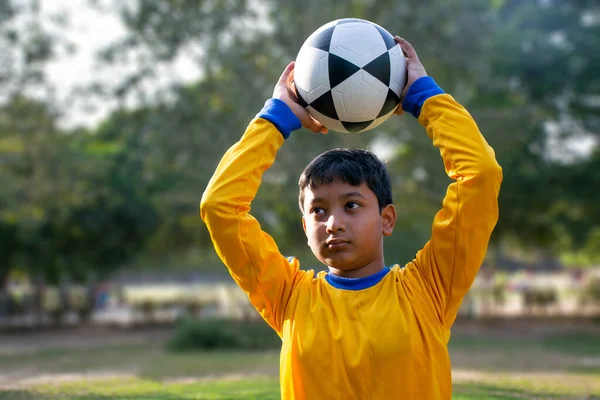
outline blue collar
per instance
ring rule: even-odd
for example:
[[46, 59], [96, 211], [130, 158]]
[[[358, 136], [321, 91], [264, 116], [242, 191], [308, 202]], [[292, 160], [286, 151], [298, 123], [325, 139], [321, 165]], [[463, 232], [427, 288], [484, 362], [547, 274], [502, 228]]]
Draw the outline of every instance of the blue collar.
[[378, 272], [372, 275], [366, 277], [358, 278], [351, 278], [341, 277], [333, 274], [329, 272], [325, 275], [325, 278], [329, 284], [338, 289], [353, 290], [360, 290], [372, 287], [381, 281], [386, 274], [391, 270], [386, 266], [385, 268]]

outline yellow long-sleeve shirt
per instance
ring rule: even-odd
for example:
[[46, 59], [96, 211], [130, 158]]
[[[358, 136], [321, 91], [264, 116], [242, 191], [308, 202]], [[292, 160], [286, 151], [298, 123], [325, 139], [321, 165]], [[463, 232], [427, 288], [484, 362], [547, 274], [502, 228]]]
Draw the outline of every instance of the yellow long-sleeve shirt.
[[451, 399], [451, 372], [447, 346], [452, 325], [463, 297], [471, 285], [484, 258], [490, 236], [498, 217], [497, 201], [502, 175], [492, 150], [483, 137], [468, 112], [449, 95], [440, 94], [426, 99], [418, 119], [442, 154], [446, 173], [455, 181], [449, 185], [441, 210], [434, 217], [431, 239], [404, 268], [396, 265], [378, 276], [372, 285], [360, 290], [343, 289], [331, 284], [326, 272], [303, 271], [297, 259], [284, 257], [273, 240], [250, 214], [250, 204], [257, 192], [264, 171], [271, 166], [285, 138], [272, 123], [262, 118], [254, 119], [239, 142], [232, 146], [223, 157], [202, 198], [201, 215], [209, 230], [216, 250], [237, 283], [248, 295], [253, 305], [282, 339], [280, 366], [282, 399]]

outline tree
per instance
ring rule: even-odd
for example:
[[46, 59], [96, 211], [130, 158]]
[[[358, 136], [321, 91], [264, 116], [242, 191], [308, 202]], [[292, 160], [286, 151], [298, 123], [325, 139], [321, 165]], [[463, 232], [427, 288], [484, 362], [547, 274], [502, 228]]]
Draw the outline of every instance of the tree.
[[70, 45], [61, 34], [61, 29], [53, 29], [57, 27], [63, 28], [65, 21], [55, 16], [48, 20], [42, 20], [40, 2], [36, 0], [5, 0], [0, 5], [0, 103], [8, 102], [16, 96], [25, 94], [49, 98], [53, 96], [51, 87], [45, 76], [45, 67], [49, 61], [53, 59], [57, 51], [70, 48]]
[[[129, 30], [129, 37], [106, 52], [116, 61], [115, 55], [142, 49], [148, 55], [146, 73], [158, 62], [172, 59], [187, 49], [203, 48], [197, 61], [204, 73], [201, 83], [174, 92], [175, 106], [168, 118], [177, 123], [179, 133], [187, 131], [185, 125], [194, 123], [194, 112], [199, 126], [210, 124], [213, 130], [200, 133], [211, 138], [195, 150], [204, 161], [196, 167], [193, 162], [180, 164], [198, 171], [211, 171], [227, 145], [236, 140], [247, 122], [268, 96], [281, 70], [295, 55], [305, 38], [319, 26], [333, 19], [350, 16], [369, 19], [410, 40], [415, 46], [429, 73], [472, 112], [504, 168], [505, 178], [500, 197], [501, 211], [499, 223], [493, 238], [496, 243], [512, 239], [524, 246], [545, 246], [566, 251], [583, 245], [598, 224], [589, 206], [579, 207], [577, 203], [593, 204], [593, 197], [585, 193], [575, 200], [564, 193], [580, 193], [578, 177], [590, 160], [584, 158], [569, 166], [552, 154], [552, 142], [598, 133], [598, 109], [593, 98], [599, 84], [595, 71], [599, 24], [598, 7], [595, 1], [569, 2], [528, 0], [452, 1], [353, 1], [342, 3], [264, 1], [264, 8], [253, 9], [245, 2], [206, 3], [201, 7], [195, 2], [172, 2], [153, 0], [136, 9], [119, 8]], [[297, 190], [295, 180], [304, 165], [318, 153], [333, 146], [370, 147], [378, 140], [397, 146], [389, 161], [400, 210], [401, 221], [390, 258], [401, 260], [411, 257], [428, 237], [430, 222], [448, 183], [439, 161], [439, 156], [420, 127], [407, 117], [387, 122], [375, 131], [362, 135], [332, 135], [316, 139], [308, 135], [294, 135], [295, 147], [284, 146], [275, 165], [268, 173], [260, 195], [254, 205], [255, 212], [265, 217], [265, 228], [275, 233], [283, 247], [291, 249], [304, 240], [298, 229], [295, 201]], [[193, 150], [196, 139], [192, 133], [164, 143], [158, 147], [172, 149], [171, 158]], [[207, 114], [204, 109], [210, 104], [188, 100], [199, 90], [220, 105]], [[572, 224], [573, 209], [585, 210], [585, 223]], [[206, 21], [230, 22], [204, 30]], [[190, 205], [199, 196], [189, 192]], [[206, 177], [197, 181], [200, 187], [205, 185]]]
[[[100, 55], [108, 65], [136, 60], [138, 70], [124, 76], [114, 91], [102, 82], [91, 82], [91, 87], [110, 100], [138, 96], [135, 109], [119, 108], [95, 128], [67, 131], [57, 127], [61, 109], [47, 96], [33, 97], [31, 90], [44, 80], [43, 66], [65, 42], [42, 27], [36, 2], [4, 2], [0, 7], [0, 64], [7, 66], [0, 75], [4, 95], [0, 117], [0, 183], [5, 190], [0, 195], [0, 250], [11, 265], [24, 265], [55, 280], [63, 276], [85, 279], [87, 268], [104, 275], [141, 254], [146, 260], [201, 249], [210, 254], [211, 242], [198, 216], [198, 201], [223, 152], [240, 137], [247, 124], [271, 94], [277, 78], [311, 32], [330, 20], [351, 16], [371, 20], [412, 41], [430, 75], [471, 111], [503, 167], [505, 177], [500, 196], [500, 220], [492, 239], [498, 247], [507, 242], [530, 248], [542, 247], [562, 254], [597, 254], [599, 217], [592, 188], [597, 187], [598, 151], [575, 157], [558, 157], [552, 146], [599, 134], [599, 108], [594, 96], [600, 84], [595, 72], [600, 17], [596, 1], [567, 2], [528, 0], [375, 1], [323, 2], [312, 0], [287, 2], [231, 0], [214, 2], [149, 0], [132, 7], [129, 3], [90, 1], [120, 16], [128, 31], [119, 43], [109, 43]], [[386, 258], [394, 262], [408, 261], [429, 237], [431, 222], [449, 182], [436, 149], [415, 120], [406, 116], [392, 119], [371, 132], [359, 135], [294, 133], [293, 145], [283, 146], [273, 167], [267, 172], [252, 211], [275, 237], [283, 254], [297, 254], [306, 250], [297, 203], [297, 179], [305, 165], [320, 152], [333, 147], [386, 148], [399, 219], [395, 235], [387, 239]], [[160, 75], [160, 66], [176, 59], [186, 53], [202, 73], [197, 82], [173, 85], [163, 92], [148, 92], [148, 84]], [[29, 23], [15, 26], [16, 18], [24, 18]]]
[[66, 279], [85, 281], [91, 277], [105, 275], [113, 271], [143, 248], [146, 238], [152, 233], [156, 220], [154, 208], [148, 203], [146, 194], [136, 184], [136, 166], [123, 167], [121, 161], [123, 155], [108, 142], [102, 142], [84, 132], [68, 133], [60, 131], [56, 126], [56, 116], [43, 104], [19, 97], [0, 109], [0, 181], [7, 183], [7, 190], [0, 193], [0, 223], [3, 239], [3, 255], [2, 276], [15, 267], [25, 269], [35, 277], [42, 277], [51, 283]]
[[[597, 1], [566, 2], [532, 1], [501, 1], [496, 15], [498, 30], [490, 57], [494, 79], [483, 97], [493, 108], [505, 110], [504, 123], [497, 123], [497, 127], [510, 127], [496, 134], [505, 176], [500, 198], [501, 216], [497, 229], [497, 237], [511, 237], [527, 247], [545, 247], [555, 253], [584, 251], [600, 225], [595, 196], [590, 189], [597, 180], [597, 147], [600, 128], [600, 108], [593, 98], [600, 88], [600, 78], [596, 72], [600, 57], [593, 49], [598, 46], [600, 31], [600, 9]], [[572, 143], [586, 141], [591, 149], [583, 154], [570, 150]], [[504, 144], [500, 143], [504, 138], [508, 139]]]
[[[121, 13], [129, 29], [129, 36], [106, 52], [111, 55], [107, 60], [117, 60], [129, 52], [142, 51], [150, 55], [148, 65], [175, 58], [180, 51], [201, 46], [205, 49], [198, 61], [204, 74], [199, 84], [174, 90], [169, 103], [175, 105], [155, 108], [144, 124], [151, 122], [155, 149], [149, 158], [165, 163], [156, 169], [165, 171], [173, 164], [179, 165], [178, 181], [170, 180], [161, 198], [168, 199], [161, 215], [171, 215], [170, 220], [197, 214], [197, 205], [203, 188], [225, 149], [238, 139], [251, 116], [255, 114], [270, 95], [275, 81], [288, 61], [294, 58], [304, 39], [320, 25], [336, 18], [350, 15], [369, 19], [389, 28], [400, 27], [422, 52], [420, 56], [429, 61], [433, 73], [441, 76], [442, 84], [452, 81], [454, 87], [467, 87], [469, 77], [477, 71], [479, 64], [473, 65], [468, 54], [477, 52], [491, 32], [486, 15], [487, 7], [479, 2], [436, 2], [435, 7], [416, 1], [405, 2], [400, 6], [390, 1], [333, 3], [301, 2], [266, 2], [263, 14], [257, 14], [244, 2], [223, 2], [199, 7], [197, 2], [169, 2], [156, 0], [142, 3], [140, 8]], [[429, 226], [435, 207], [423, 207], [422, 200], [434, 195], [415, 193], [414, 173], [423, 169], [422, 163], [435, 164], [435, 172], [428, 177], [444, 175], [438, 156], [419, 126], [405, 119], [387, 123], [375, 132], [364, 135], [330, 135], [318, 138], [303, 134], [294, 135], [294, 147], [284, 146], [275, 165], [267, 174], [259, 196], [252, 206], [267, 230], [277, 235], [282, 251], [297, 252], [305, 241], [299, 227], [300, 216], [296, 205], [297, 189], [296, 180], [304, 166], [317, 154], [331, 147], [370, 147], [375, 137], [392, 137], [406, 148], [421, 146], [429, 149], [415, 166], [414, 152], [399, 153], [404, 159], [390, 165], [394, 170], [397, 193], [415, 195], [401, 199], [402, 208], [406, 210], [405, 219], [395, 243], [389, 247], [393, 260], [409, 259], [428, 237], [429, 229], [414, 221], [415, 209], [425, 226]], [[223, 13], [233, 15], [229, 22], [212, 32], [201, 27], [203, 19], [221, 20]], [[172, 208], [184, 199], [189, 207]], [[436, 187], [434, 191], [438, 202], [443, 191]], [[481, 38], [478, 42], [466, 41], [464, 36]], [[406, 132], [397, 140], [399, 129]], [[195, 21], [182, 23], [193, 16]], [[127, 84], [138, 80], [125, 79]], [[187, 178], [192, 170], [195, 176]], [[176, 222], [169, 231], [176, 229]]]

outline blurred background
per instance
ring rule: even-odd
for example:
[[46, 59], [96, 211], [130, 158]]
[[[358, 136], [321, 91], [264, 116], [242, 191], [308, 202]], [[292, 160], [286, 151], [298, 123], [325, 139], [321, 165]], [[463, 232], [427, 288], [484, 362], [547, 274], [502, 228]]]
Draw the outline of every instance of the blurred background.
[[[596, 0], [401, 0], [297, 1], [249, 0], [1, 0], [0, 5], [0, 385], [6, 395], [22, 396], [57, 376], [76, 373], [163, 382], [167, 378], [256, 373], [276, 382], [279, 340], [261, 322], [216, 255], [199, 214], [199, 200], [222, 154], [235, 142], [271, 94], [278, 76], [313, 31], [331, 20], [347, 17], [366, 18], [411, 41], [430, 75], [471, 112], [503, 167], [504, 179], [500, 195], [500, 216], [483, 267], [461, 308], [450, 345], [458, 394], [474, 399], [501, 375], [509, 382], [513, 374], [533, 373], [527, 385], [489, 388], [507, 398], [555, 396], [600, 396], [600, 2]], [[252, 209], [265, 231], [274, 236], [283, 254], [298, 256], [304, 269], [323, 270], [306, 245], [297, 204], [297, 180], [305, 165], [322, 151], [335, 147], [367, 147], [385, 160], [392, 176], [394, 198], [399, 219], [393, 236], [385, 240], [386, 263], [404, 265], [430, 237], [431, 223], [449, 183], [438, 151], [415, 119], [403, 115], [361, 135], [295, 133], [265, 177]], [[224, 347], [229, 353], [228, 360], [204, 349]], [[556, 373], [568, 381], [567, 388], [556, 387]]]

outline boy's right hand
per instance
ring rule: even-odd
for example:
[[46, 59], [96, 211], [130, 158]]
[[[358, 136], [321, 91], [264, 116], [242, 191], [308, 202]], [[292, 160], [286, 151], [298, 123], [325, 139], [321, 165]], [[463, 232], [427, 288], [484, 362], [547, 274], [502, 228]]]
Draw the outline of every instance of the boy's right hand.
[[293, 60], [286, 68], [279, 79], [275, 87], [273, 94], [273, 98], [283, 101], [291, 110], [301, 122], [302, 126], [316, 133], [318, 132], [327, 133], [328, 129], [309, 115], [305, 108], [299, 104], [297, 97], [293, 88], [293, 71], [296, 63]]

